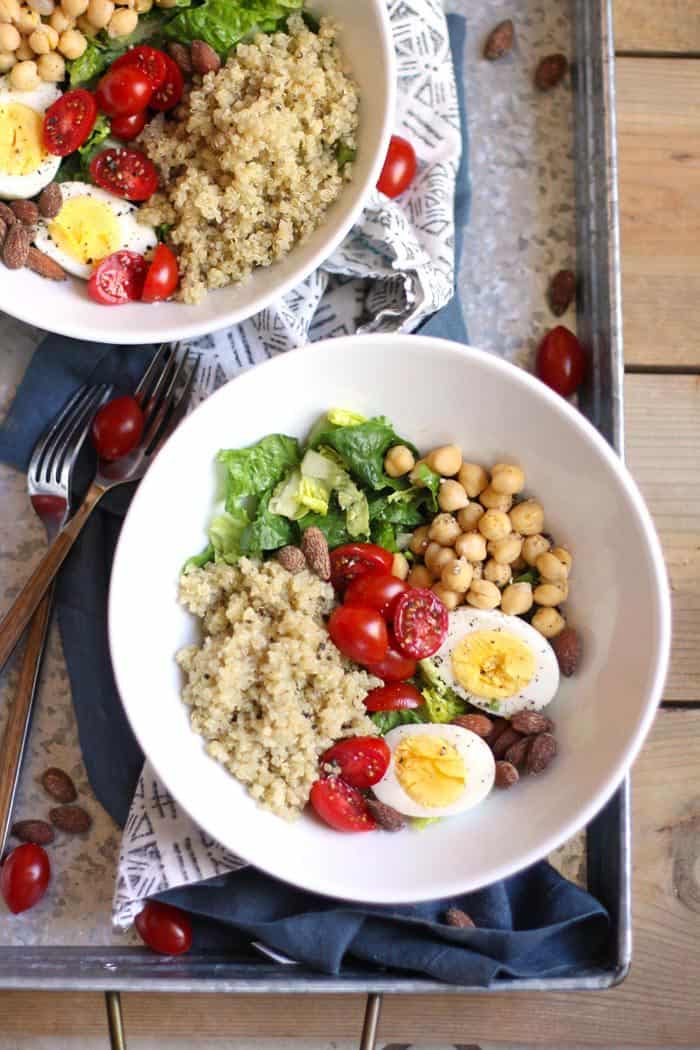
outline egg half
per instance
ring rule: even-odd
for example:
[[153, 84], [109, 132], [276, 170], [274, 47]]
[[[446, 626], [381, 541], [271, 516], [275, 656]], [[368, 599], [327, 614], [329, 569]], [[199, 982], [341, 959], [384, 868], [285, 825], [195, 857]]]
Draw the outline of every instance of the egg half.
[[89, 278], [97, 262], [118, 250], [131, 250], [142, 254], [155, 245], [158, 240], [153, 229], [137, 221], [137, 206], [98, 187], [82, 182], [74, 181], [61, 184], [63, 204], [55, 219], [41, 219], [36, 227], [35, 245], [56, 261], [68, 272], [85, 279]]
[[464, 607], [450, 613], [447, 637], [432, 662], [438, 676], [462, 698], [476, 706], [507, 718], [524, 709], [540, 710], [554, 698], [559, 686], [559, 666], [554, 652], [548, 641], [528, 623], [519, 617], [506, 615], [496, 610], [486, 611]]
[[489, 794], [494, 783], [495, 761], [492, 752], [482, 739], [468, 730], [449, 724], [409, 724], [392, 729], [384, 738], [391, 751], [389, 767], [383, 778], [372, 789], [379, 801], [410, 817], [438, 817], [455, 815], [478, 804]]
[[53, 179], [61, 163], [61, 158], [46, 151], [43, 144], [43, 115], [50, 105], [60, 97], [61, 93], [53, 83], [42, 83], [32, 91], [16, 91], [10, 87], [8, 77], [4, 76], [0, 78], [0, 198], [8, 199], [29, 198], [36, 194]]

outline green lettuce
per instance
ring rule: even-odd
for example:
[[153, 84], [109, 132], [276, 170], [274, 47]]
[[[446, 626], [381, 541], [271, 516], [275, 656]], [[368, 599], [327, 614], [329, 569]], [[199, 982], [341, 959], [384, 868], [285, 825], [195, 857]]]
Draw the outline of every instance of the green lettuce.
[[340, 509], [345, 512], [346, 519], [345, 524], [348, 535], [352, 537], [369, 537], [370, 528], [367, 498], [354, 482], [332, 449], [323, 448], [318, 451], [311, 449], [306, 451], [299, 467], [291, 472], [276, 488], [270, 503], [271, 510], [292, 520], [299, 520], [307, 511], [323, 516], [328, 514], [331, 499], [334, 494]]
[[294, 438], [279, 434], [272, 434], [265, 437], [255, 444], [241, 449], [220, 450], [217, 456], [218, 461], [224, 465], [226, 472], [226, 509], [230, 511], [243, 502], [260, 497], [279, 483], [289, 470], [298, 464], [300, 457], [298, 441]]
[[446, 684], [439, 675], [435, 663], [431, 659], [419, 660], [419, 668], [421, 680], [420, 687], [429, 721], [435, 723], [449, 723], [456, 717], [465, 713], [469, 705], [457, 695], [455, 691]]
[[331, 549], [349, 542], [352, 538], [347, 530], [346, 515], [332, 499], [327, 515], [322, 515], [311, 512], [302, 517], [297, 523], [300, 535], [308, 528], [313, 527], [319, 528], [325, 536]]
[[295, 538], [293, 525], [287, 518], [273, 513], [270, 509], [269, 502], [270, 493], [266, 493], [260, 500], [259, 509], [253, 521], [243, 529], [240, 539], [240, 553], [259, 558], [265, 551], [274, 550], [293, 542]]
[[110, 125], [108, 120], [102, 113], [98, 115], [89, 137], [81, 147], [62, 162], [56, 177], [56, 182], [73, 181], [90, 181], [89, 167], [92, 160], [110, 134]]
[[393, 729], [400, 725], [425, 723], [430, 720], [424, 708], [420, 708], [380, 711], [374, 712], [370, 716], [381, 735], [384, 735]]
[[203, 40], [223, 57], [240, 41], [258, 32], [270, 33], [283, 26], [290, 14], [302, 7], [302, 0], [205, 0], [202, 4], [179, 12], [166, 26], [164, 35], [187, 45], [196, 39]]
[[410, 818], [412, 828], [417, 831], [423, 831], [429, 826], [439, 822], [444, 818], [436, 817], [434, 818]]
[[[83, 55], [67, 63], [70, 85], [74, 87], [90, 82], [102, 74], [113, 62], [130, 48], [147, 40], [155, 47], [162, 38], [164, 28], [175, 15], [172, 9], [155, 8], [149, 12], [140, 15], [137, 26], [131, 34], [117, 38], [110, 38], [105, 30], [100, 31], [96, 36], [90, 39]], [[192, 0], [177, 0], [177, 7], [189, 5]]]
[[406, 487], [405, 480], [390, 478], [384, 471], [384, 458], [389, 448], [397, 444], [405, 444], [415, 453], [415, 448], [399, 436], [385, 417], [379, 416], [350, 426], [335, 426], [325, 416], [326, 424], [314, 428], [309, 438], [309, 444], [312, 449], [326, 444], [339, 455], [347, 471], [361, 484], [377, 492], [383, 489], [401, 489]]

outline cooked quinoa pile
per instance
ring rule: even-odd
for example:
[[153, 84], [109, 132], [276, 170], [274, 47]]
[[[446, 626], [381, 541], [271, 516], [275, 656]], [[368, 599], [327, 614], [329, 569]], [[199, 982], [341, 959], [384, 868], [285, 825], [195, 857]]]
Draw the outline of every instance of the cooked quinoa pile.
[[181, 278], [180, 297], [187, 303], [199, 302], [207, 291], [245, 280], [254, 268], [275, 262], [322, 223], [326, 209], [339, 195], [344, 181], [352, 176], [352, 164], [338, 167], [337, 152], [340, 143], [354, 149], [358, 117], [358, 93], [354, 81], [343, 71], [333, 23], [323, 18], [318, 34], [308, 30], [299, 14], [289, 18], [287, 32], [257, 36], [253, 43], [239, 45], [217, 74], [209, 73], [189, 97], [189, 114], [181, 123], [157, 115], [140, 135], [139, 144], [159, 169], [161, 188], [139, 211], [144, 223], [170, 226], [168, 237], [179, 256]]
[[331, 642], [323, 620], [334, 604], [333, 588], [306, 570], [292, 576], [274, 560], [261, 565], [243, 557], [235, 567], [214, 563], [180, 577], [180, 602], [202, 621], [202, 644], [182, 649], [176, 657], [187, 678], [182, 697], [191, 709], [191, 727], [206, 740], [207, 751], [234, 775], [260, 804], [287, 819], [295, 818], [307, 802], [311, 786], [317, 778], [319, 755], [338, 738], [377, 732], [365, 712], [363, 699], [379, 681], [346, 660]]

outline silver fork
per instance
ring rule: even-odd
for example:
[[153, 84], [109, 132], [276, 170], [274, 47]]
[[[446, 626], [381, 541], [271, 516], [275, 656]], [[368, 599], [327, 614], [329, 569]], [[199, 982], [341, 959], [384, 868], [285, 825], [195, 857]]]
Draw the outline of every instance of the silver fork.
[[141, 403], [144, 414], [143, 438], [137, 448], [127, 456], [113, 462], [99, 460], [95, 477], [80, 506], [69, 520], [59, 531], [42, 559], [0, 624], [0, 670], [8, 658], [27, 624], [94, 509], [105, 494], [119, 485], [140, 480], [184, 413], [200, 359], [190, 365], [186, 348], [164, 344], [155, 355], [135, 393]]
[[[86, 384], [73, 395], [55, 420], [40, 438], [33, 451], [28, 470], [28, 489], [33, 508], [44, 524], [50, 542], [69, 519], [71, 510], [70, 492], [73, 470], [97, 409], [110, 396], [111, 388], [105, 384], [93, 385]], [[41, 601], [30, 623], [15, 696], [9, 713], [0, 751], [0, 856], [6, 842], [45, 644], [53, 597], [52, 586]]]

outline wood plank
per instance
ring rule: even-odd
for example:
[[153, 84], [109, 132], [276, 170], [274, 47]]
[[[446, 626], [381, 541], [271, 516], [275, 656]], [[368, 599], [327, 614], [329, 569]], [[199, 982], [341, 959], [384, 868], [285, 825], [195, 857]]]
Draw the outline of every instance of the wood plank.
[[695, 0], [657, 0], [653, 3], [642, 3], [638, 0], [613, 0], [614, 15], [615, 43], [617, 51], [658, 52], [673, 52], [677, 53], [700, 52], [700, 4]]
[[617, 96], [625, 354], [627, 365], [700, 366], [700, 341], [697, 337], [700, 304], [700, 106], [700, 60], [622, 58], [617, 63]]

